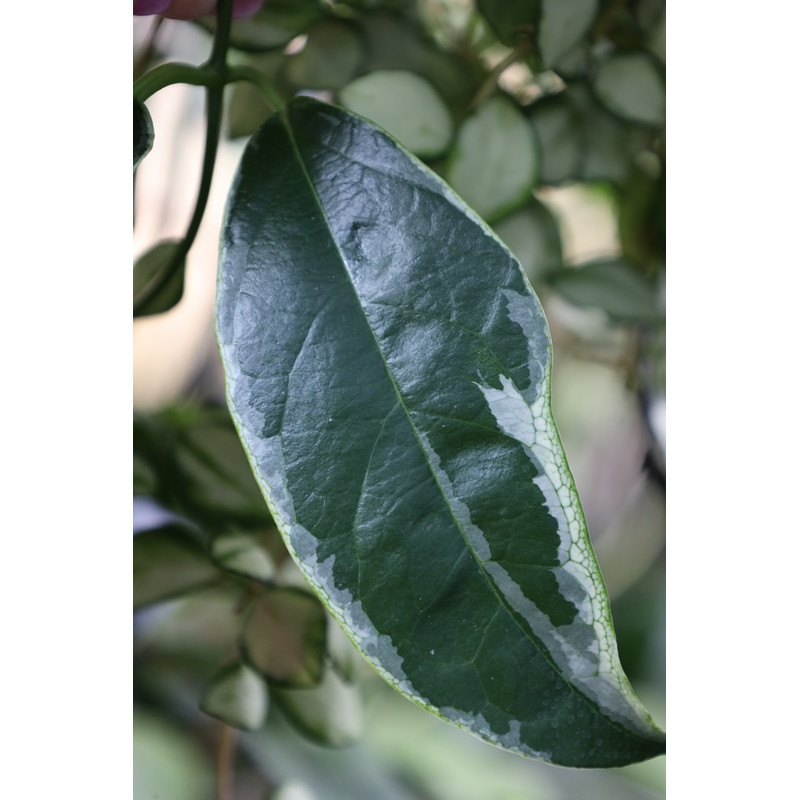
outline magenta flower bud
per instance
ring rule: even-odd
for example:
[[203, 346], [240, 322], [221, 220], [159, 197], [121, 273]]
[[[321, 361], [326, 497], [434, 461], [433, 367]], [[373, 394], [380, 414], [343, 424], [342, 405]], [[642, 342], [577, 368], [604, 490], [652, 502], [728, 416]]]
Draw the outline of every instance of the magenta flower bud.
[[258, 12], [264, 3], [264, 0], [234, 0], [233, 18], [238, 19], [252, 16]]
[[134, 0], [133, 5], [133, 15], [151, 15], [160, 14], [167, 9], [172, 0]]

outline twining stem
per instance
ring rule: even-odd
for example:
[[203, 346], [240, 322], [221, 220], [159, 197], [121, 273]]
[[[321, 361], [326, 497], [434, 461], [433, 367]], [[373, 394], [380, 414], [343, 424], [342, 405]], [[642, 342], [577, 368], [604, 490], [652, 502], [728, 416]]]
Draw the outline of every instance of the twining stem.
[[234, 800], [233, 783], [233, 758], [235, 750], [235, 730], [225, 723], [221, 723], [217, 755], [216, 792], [216, 800]]
[[223, 96], [227, 75], [227, 54], [232, 22], [233, 0], [219, 0], [217, 14], [218, 19], [211, 54], [207, 62], [201, 67], [179, 64], [167, 64], [153, 70], [140, 78], [134, 85], [134, 97], [142, 101], [159, 89], [176, 82], [180, 82], [206, 86], [206, 113], [207, 121], [205, 146], [201, 178], [194, 210], [186, 233], [152, 291], [157, 293], [184, 261], [194, 241], [202, 221], [210, 192], [222, 124], [223, 108]]
[[144, 74], [134, 82], [133, 93], [135, 99], [142, 102], [163, 88], [178, 83], [211, 87], [218, 82], [217, 76], [206, 68], [182, 63], [171, 62], [158, 66]]

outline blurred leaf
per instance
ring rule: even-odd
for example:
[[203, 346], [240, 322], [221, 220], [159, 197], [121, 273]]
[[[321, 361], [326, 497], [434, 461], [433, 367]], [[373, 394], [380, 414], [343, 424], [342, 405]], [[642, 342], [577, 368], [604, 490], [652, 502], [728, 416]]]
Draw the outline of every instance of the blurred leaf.
[[563, 264], [561, 239], [557, 222], [548, 208], [534, 198], [529, 205], [505, 218], [494, 226], [494, 230], [519, 260], [528, 278], [534, 286], [548, 273], [559, 268]]
[[650, 323], [663, 318], [663, 311], [659, 306], [656, 287], [627, 262], [620, 260], [602, 260], [571, 268], [565, 268], [553, 274], [549, 280], [550, 285], [567, 300], [576, 305], [600, 308], [616, 321]]
[[664, 124], [666, 99], [664, 77], [655, 59], [651, 54], [643, 52], [635, 52], [614, 55], [598, 66], [593, 85], [596, 96], [606, 108], [621, 118], [649, 125], [659, 126]]
[[425, 32], [405, 17], [386, 13], [373, 13], [358, 22], [364, 33], [366, 51], [364, 61], [359, 72], [367, 74], [382, 70], [405, 70], [414, 72], [426, 78], [434, 87], [444, 100], [451, 112], [460, 113], [465, 109], [480, 85], [483, 75], [480, 67], [458, 55], [441, 50], [425, 36]]
[[135, 170], [143, 158], [145, 157], [152, 147], [154, 139], [154, 131], [151, 117], [148, 110], [144, 104], [134, 99], [133, 104], [133, 168]]
[[324, 610], [317, 598], [306, 591], [288, 587], [266, 587], [249, 609], [242, 631], [242, 648], [248, 662], [275, 685], [287, 687], [311, 687], [321, 680], [326, 643], [326, 620]]
[[428, 82], [412, 72], [396, 70], [381, 70], [367, 74], [344, 87], [341, 92], [341, 99], [344, 106], [381, 126], [412, 152], [421, 157], [431, 157], [439, 154], [446, 149], [452, 135], [452, 122], [447, 108]]
[[[226, 583], [200, 589], [174, 599], [166, 601], [157, 607], [140, 611], [136, 618], [137, 623], [136, 632], [138, 646], [150, 655], [156, 653], [197, 663], [209, 669], [203, 680], [208, 681], [220, 663], [238, 660], [240, 622], [239, 607], [243, 590], [239, 587]], [[194, 697], [192, 702], [196, 705], [198, 697]]]
[[513, 102], [500, 95], [491, 98], [461, 125], [444, 174], [449, 183], [476, 212], [489, 221], [498, 219], [528, 200], [538, 177], [539, 153], [532, 130]]
[[133, 316], [138, 317], [162, 313], [174, 307], [180, 300], [183, 294], [184, 284], [185, 258], [176, 259], [182, 243], [177, 240], [162, 241], [142, 255], [134, 265], [133, 280]]
[[[364, 656], [398, 691], [453, 723], [501, 747], [564, 765], [595, 767], [625, 764], [664, 752], [664, 741], [630, 687], [617, 659], [608, 601], [549, 406], [550, 339], [542, 310], [511, 253], [442, 180], [381, 131], [342, 109], [300, 97], [270, 119], [249, 143], [237, 172], [224, 223], [217, 312], [217, 329], [232, 414], [285, 541], [309, 581]], [[519, 119], [527, 144], [533, 136], [525, 120]], [[510, 121], [514, 132], [519, 113], [511, 103]], [[300, 645], [291, 649], [301, 658], [310, 648]]]
[[620, 186], [627, 180], [633, 169], [636, 156], [649, 145], [652, 136], [646, 129], [621, 121], [599, 104], [584, 81], [575, 80], [560, 94], [534, 103], [529, 113], [529, 118], [541, 146], [541, 181], [548, 184], [560, 184], [570, 180], [589, 181], [608, 181]]
[[298, 89], [339, 89], [353, 78], [364, 56], [364, 46], [358, 28], [354, 25], [341, 21], [325, 20], [314, 25], [308, 32], [308, 38], [304, 48], [298, 53], [287, 57], [285, 70], [287, 79]]
[[363, 707], [358, 687], [344, 679], [332, 666], [326, 665], [319, 685], [310, 689], [273, 689], [275, 701], [295, 726], [308, 737], [320, 744], [332, 747], [348, 746], [359, 740], [363, 732]]
[[236, 728], [249, 731], [257, 730], [264, 724], [268, 706], [268, 690], [262, 678], [244, 664], [237, 663], [222, 670], [216, 677], [202, 701], [201, 710]]
[[[239, 81], [228, 88], [228, 102], [225, 120], [227, 138], [232, 139], [252, 135], [275, 109], [267, 100], [262, 92], [247, 81]], [[272, 81], [274, 86], [278, 87], [277, 77], [287, 57], [280, 50], [260, 54], [231, 54], [228, 61], [237, 66], [249, 66], [256, 69]], [[291, 95], [287, 93], [285, 100]]]
[[157, 490], [158, 480], [157, 472], [144, 456], [134, 451], [133, 456], [133, 495], [139, 495], [154, 496]]
[[223, 525], [268, 526], [270, 521], [267, 509], [227, 410], [222, 407], [211, 406], [203, 409], [186, 410], [166, 415], [163, 420], [174, 427], [172, 431], [174, 464], [178, 471], [175, 477], [180, 484], [175, 488], [180, 494], [184, 506], [193, 518]]
[[172, 524], [158, 529], [140, 532], [133, 537], [133, 604], [135, 609], [174, 597], [210, 584], [219, 579], [219, 571], [210, 561], [207, 554], [197, 540], [183, 526]]
[[273, 792], [269, 794], [267, 800], [322, 800], [308, 786], [296, 781], [290, 781], [279, 786]]
[[[267, 0], [261, 10], [252, 17], [233, 21], [230, 39], [231, 47], [247, 52], [262, 52], [284, 47], [291, 39], [304, 32], [314, 23], [327, 15], [330, 6], [322, 0]], [[216, 17], [203, 17], [196, 22], [213, 34], [216, 29]]]
[[513, 46], [522, 38], [532, 38], [536, 29], [540, 12], [541, 0], [477, 0], [477, 7], [480, 12], [487, 20], [501, 42], [509, 46]]
[[577, 79], [583, 78], [590, 68], [590, 57], [591, 49], [588, 44], [582, 42], [563, 53], [554, 63], [552, 68], [555, 73], [567, 82]]
[[211, 548], [212, 557], [220, 566], [232, 572], [264, 582], [272, 580], [275, 576], [275, 565], [269, 554], [259, 543], [253, 535], [236, 532], [227, 532], [214, 538]]
[[153, 800], [158, 797], [167, 800], [196, 800], [207, 796], [207, 791], [213, 780], [213, 772], [207, 755], [187, 732], [165, 722], [152, 714], [135, 708], [133, 714], [133, 800]]
[[577, 177], [585, 181], [609, 181], [619, 186], [626, 182], [633, 171], [636, 155], [647, 147], [650, 138], [646, 130], [622, 122], [606, 111], [594, 98], [585, 83], [573, 83], [568, 90], [573, 103], [579, 108], [582, 145], [582, 155]]
[[646, 265], [649, 272], [663, 271], [666, 257], [666, 176], [664, 165], [651, 153], [648, 161], [655, 169], [649, 169], [641, 163], [637, 163], [620, 196], [619, 217], [619, 230], [623, 254], [638, 263]]
[[228, 530], [232, 527], [253, 531], [265, 531], [273, 527], [264, 499], [252, 473], [227, 409], [222, 406], [177, 406], [153, 415], [135, 414], [133, 422], [134, 459], [146, 464], [149, 471], [149, 494], [169, 509], [193, 520], [205, 530]]
[[578, 112], [562, 93], [538, 101], [532, 105], [529, 114], [529, 119], [540, 147], [540, 167], [539, 176], [542, 183], [549, 184], [559, 184], [571, 179], [577, 174], [582, 150], [580, 121]]
[[599, 4], [598, 0], [541, 0], [540, 18], [536, 33], [542, 65], [545, 69], [554, 66], [560, 58], [577, 45], [588, 31], [596, 15]]

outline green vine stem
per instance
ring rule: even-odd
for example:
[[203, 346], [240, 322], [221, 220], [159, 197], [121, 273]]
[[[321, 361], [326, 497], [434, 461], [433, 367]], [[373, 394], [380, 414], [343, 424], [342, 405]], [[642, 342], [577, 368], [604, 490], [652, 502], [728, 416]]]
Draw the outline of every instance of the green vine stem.
[[217, 76], [207, 68], [193, 65], [173, 62], [158, 66], [141, 76], [134, 82], [133, 91], [134, 99], [143, 102], [161, 89], [174, 84], [185, 84], [212, 87], [218, 82]]
[[[204, 215], [210, 191], [220, 136], [223, 112], [223, 97], [227, 76], [227, 54], [232, 22], [233, 0], [220, 0], [218, 4], [218, 21], [210, 56], [207, 62], [199, 67], [183, 64], [165, 64], [142, 76], [134, 83], [134, 98], [143, 101], [161, 88], [178, 82], [205, 86], [207, 91], [206, 106], [207, 128], [201, 178], [193, 214], [185, 235], [162, 274], [160, 283], [165, 283], [185, 259], [194, 242]], [[160, 285], [153, 290], [158, 291]]]

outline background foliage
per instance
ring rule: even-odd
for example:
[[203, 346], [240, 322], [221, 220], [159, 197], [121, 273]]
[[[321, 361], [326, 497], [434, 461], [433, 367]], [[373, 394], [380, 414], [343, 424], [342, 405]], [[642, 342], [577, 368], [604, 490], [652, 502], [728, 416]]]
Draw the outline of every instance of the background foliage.
[[[663, 411], [664, 377], [663, 288], [665, 265], [664, 206], [664, 3], [654, 2], [568, 2], [574, 26], [559, 24], [555, 3], [427, 2], [268, 2], [256, 18], [234, 22], [235, 63], [265, 74], [282, 100], [309, 90], [378, 121], [439, 173], [489, 222], [519, 258], [547, 311], [555, 346], [553, 405], [610, 593], [623, 666], [658, 722], [663, 700]], [[365, 798], [576, 797], [651, 797], [663, 792], [662, 759], [613, 772], [583, 774], [548, 768], [487, 747], [403, 701], [362, 665], [299, 578], [264, 507], [221, 399], [223, 395], [207, 306], [198, 312], [195, 333], [169, 352], [167, 368], [179, 376], [171, 388], [147, 383], [163, 367], [170, 316], [185, 329], [194, 273], [202, 284], [201, 231], [194, 249], [180, 253], [181, 234], [150, 226], [152, 196], [143, 194], [169, 116], [150, 101], [156, 140], [151, 154], [149, 112], [138, 110], [137, 244], [142, 254], [134, 273], [138, 398], [134, 422], [135, 696], [136, 796], [211, 797], [211, 754], [220, 752], [220, 727], [212, 713], [255, 731], [238, 736], [235, 797], [298, 796]], [[197, 23], [137, 24], [136, 69], [141, 72], [161, 61], [201, 61], [208, 55], [213, 19]], [[218, 170], [275, 107], [252, 83], [227, 88]], [[294, 643], [275, 652], [261, 651], [264, 630]], [[173, 172], [168, 193], [196, 184]], [[252, 671], [230, 671], [241, 651]], [[203, 224], [220, 227], [212, 201]], [[231, 714], [263, 707], [263, 720]], [[189, 97], [185, 126], [201, 111]], [[142, 344], [151, 335], [158, 343], [152, 356]]]

